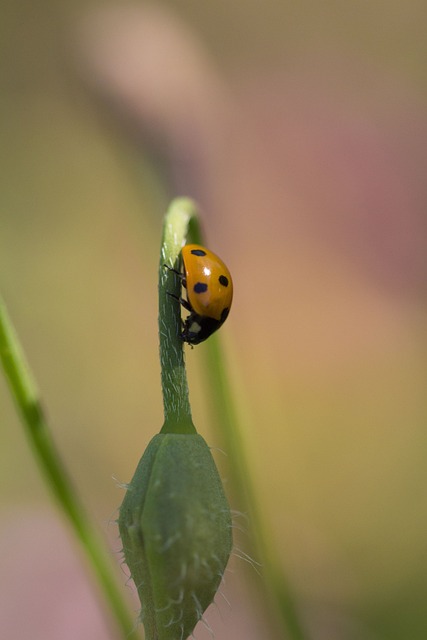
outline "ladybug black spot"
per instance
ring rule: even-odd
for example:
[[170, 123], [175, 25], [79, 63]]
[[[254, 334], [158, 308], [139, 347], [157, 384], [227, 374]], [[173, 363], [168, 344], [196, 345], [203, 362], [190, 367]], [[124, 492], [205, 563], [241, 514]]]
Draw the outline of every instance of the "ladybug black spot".
[[206, 254], [206, 252], [204, 250], [200, 249], [192, 249], [191, 252], [191, 254], [198, 256], [205, 256]]
[[208, 286], [206, 283], [198, 282], [193, 287], [194, 292], [199, 294], [202, 293], [206, 292], [208, 288]]
[[226, 307], [222, 310], [221, 314], [221, 318], [220, 322], [223, 323], [226, 319], [228, 316], [229, 312], [229, 308], [227, 307]]
[[220, 275], [218, 281], [219, 279], [219, 282], [222, 286], [227, 287], [229, 283], [229, 281], [227, 277], [223, 275]]

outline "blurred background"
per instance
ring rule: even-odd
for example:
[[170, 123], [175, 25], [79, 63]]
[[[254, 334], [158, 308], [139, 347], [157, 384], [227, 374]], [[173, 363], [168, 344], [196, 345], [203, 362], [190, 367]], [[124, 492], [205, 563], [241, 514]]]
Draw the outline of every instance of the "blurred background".
[[[171, 196], [187, 194], [200, 202], [208, 246], [222, 256], [232, 272], [236, 291], [232, 313], [221, 333], [246, 420], [245, 435], [262, 510], [277, 549], [277, 564], [287, 572], [311, 640], [419, 640], [427, 638], [427, 528], [426, 341], [427, 67], [425, 37], [427, 6], [415, 0], [325, 2], [273, 0], [237, 2], [38, 2], [2, 0], [0, 24], [0, 286], [37, 379], [56, 442], [84, 502], [111, 546], [113, 560], [120, 547], [114, 522], [124, 492], [116, 483], [129, 481], [145, 445], [162, 424], [157, 335], [157, 267], [162, 217]], [[113, 639], [79, 551], [40, 476], [3, 379], [0, 383], [0, 636], [10, 639]], [[217, 640], [282, 638], [262, 605], [263, 579], [233, 560], [224, 591], [231, 606], [221, 599], [208, 616]], [[195, 425], [213, 447], [220, 447], [202, 381], [204, 344], [187, 353]], [[225, 481], [230, 478], [226, 456], [215, 455]], [[210, 636], [201, 625], [194, 636], [199, 640]]]

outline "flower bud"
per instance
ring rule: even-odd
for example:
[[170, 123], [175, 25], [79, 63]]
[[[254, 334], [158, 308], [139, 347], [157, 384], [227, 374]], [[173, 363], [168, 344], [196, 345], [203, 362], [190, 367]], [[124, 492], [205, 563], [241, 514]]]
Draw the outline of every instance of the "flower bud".
[[183, 640], [189, 636], [205, 610], [211, 603], [220, 584], [232, 547], [231, 516], [220, 478], [210, 451], [204, 439], [198, 434], [160, 433], [152, 439], [141, 459], [123, 500], [118, 521], [125, 559], [137, 588], [141, 606], [141, 619], [145, 628], [146, 640]]

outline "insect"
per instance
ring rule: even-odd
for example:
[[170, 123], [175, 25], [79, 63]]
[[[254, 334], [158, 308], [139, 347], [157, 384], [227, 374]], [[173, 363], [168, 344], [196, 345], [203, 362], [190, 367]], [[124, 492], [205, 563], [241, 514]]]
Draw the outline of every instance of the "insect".
[[181, 335], [182, 340], [193, 346], [204, 341], [222, 325], [228, 316], [233, 296], [233, 284], [229, 270], [220, 258], [205, 247], [195, 244], [189, 244], [184, 246], [181, 252], [183, 269], [182, 273], [168, 267], [179, 275], [183, 286], [187, 291], [187, 298], [172, 296], [177, 298], [183, 307], [189, 312], [189, 316], [184, 320]]

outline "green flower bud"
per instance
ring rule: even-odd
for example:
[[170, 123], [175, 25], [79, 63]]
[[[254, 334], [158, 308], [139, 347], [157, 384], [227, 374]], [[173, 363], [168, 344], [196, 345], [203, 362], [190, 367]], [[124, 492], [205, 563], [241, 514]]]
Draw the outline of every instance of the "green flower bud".
[[145, 628], [146, 640], [183, 640], [189, 636], [205, 610], [211, 603], [220, 584], [232, 547], [231, 515], [219, 475], [210, 451], [204, 439], [198, 434], [160, 433], [152, 439], [140, 461], [122, 504], [118, 521], [125, 559], [137, 588], [141, 604], [141, 619]]

